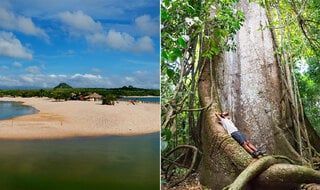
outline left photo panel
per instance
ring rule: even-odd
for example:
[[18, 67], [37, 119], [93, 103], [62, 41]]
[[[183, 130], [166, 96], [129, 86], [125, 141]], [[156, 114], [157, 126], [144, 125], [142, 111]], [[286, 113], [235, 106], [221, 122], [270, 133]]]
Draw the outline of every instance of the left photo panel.
[[33, 0], [22, 1], [16, 0], [1, 0], [0, 5], [0, 162], [0, 189], [15, 190], [33, 189], [68, 190], [137, 189], [141, 190], [160, 189], [160, 0], [147, 1], [141, 0], [120, 2], [111, 0], [71, 0], [65, 1], [47, 0], [43, 1]]

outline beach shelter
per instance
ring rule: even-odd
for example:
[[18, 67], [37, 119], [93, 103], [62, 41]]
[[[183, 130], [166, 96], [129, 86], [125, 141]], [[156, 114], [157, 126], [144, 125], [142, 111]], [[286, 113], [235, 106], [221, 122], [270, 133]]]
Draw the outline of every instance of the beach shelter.
[[98, 94], [94, 92], [94, 93], [91, 94], [86, 97], [87, 98], [91, 101], [96, 101], [102, 99], [102, 95]]

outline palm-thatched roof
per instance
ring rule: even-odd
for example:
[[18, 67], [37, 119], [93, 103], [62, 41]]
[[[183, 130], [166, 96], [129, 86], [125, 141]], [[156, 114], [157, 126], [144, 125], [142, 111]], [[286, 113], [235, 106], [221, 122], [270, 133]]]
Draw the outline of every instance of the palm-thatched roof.
[[98, 94], [94, 92], [94, 93], [91, 94], [86, 97], [90, 98], [94, 98], [98, 99], [102, 98], [102, 95]]

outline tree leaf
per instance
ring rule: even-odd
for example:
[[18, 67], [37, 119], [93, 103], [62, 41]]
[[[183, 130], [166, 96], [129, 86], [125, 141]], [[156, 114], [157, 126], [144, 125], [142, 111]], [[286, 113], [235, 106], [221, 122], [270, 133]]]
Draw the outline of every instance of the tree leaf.
[[186, 48], [186, 44], [185, 40], [181, 37], [179, 39], [178, 37], [178, 41], [177, 39], [179, 45], [183, 48], [185, 49]]

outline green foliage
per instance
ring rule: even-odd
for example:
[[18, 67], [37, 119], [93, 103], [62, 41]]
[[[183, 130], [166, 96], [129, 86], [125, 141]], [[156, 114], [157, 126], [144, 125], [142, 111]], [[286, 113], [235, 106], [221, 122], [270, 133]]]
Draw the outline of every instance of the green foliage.
[[53, 98], [58, 100], [62, 100], [71, 98], [72, 93], [79, 95], [87, 96], [88, 95], [95, 92], [103, 96], [107, 96], [110, 95], [118, 97], [125, 96], [160, 96], [160, 90], [158, 89], [144, 89], [132, 87], [127, 89], [119, 88], [106, 89], [102, 88], [69, 88], [47, 89], [43, 89], [21, 90], [0, 90], [0, 94], [4, 96], [8, 96], [35, 97], [44, 97]]
[[114, 101], [118, 100], [117, 99], [117, 97], [113, 95], [106, 95], [106, 96], [102, 98], [102, 105], [114, 105]]
[[65, 100], [65, 101], [69, 99], [71, 96], [71, 91], [68, 89], [63, 88], [59, 89], [61, 88], [57, 88], [55, 89], [54, 89], [51, 93], [50, 97], [60, 101], [61, 100]]
[[[265, 7], [270, 10], [270, 15], [273, 19], [273, 22], [269, 25], [274, 28], [275, 28], [276, 36], [280, 50], [289, 51], [292, 56], [294, 62], [304, 59], [314, 56], [320, 57], [319, 51], [320, 45], [320, 22], [317, 21], [320, 19], [320, 1], [315, 0], [307, 1], [303, 1], [293, 0], [289, 1], [283, 0], [278, 1], [272, 0], [264, 1], [266, 0], [261, 0], [260, 3]], [[281, 31], [283, 32], [281, 35]]]
[[[319, 65], [320, 55], [319, 51], [320, 47], [320, 1], [315, 0], [307, 1], [303, 1], [293, 0], [289, 1], [283, 0], [261, 0], [260, 3], [269, 10], [269, 15], [272, 19], [270, 26], [275, 32], [275, 37], [278, 44], [278, 48], [276, 52], [283, 57], [287, 56], [287, 60], [281, 60], [287, 64], [292, 64], [295, 69], [294, 73], [298, 83], [299, 91], [301, 97], [305, 112], [313, 126], [320, 136], [320, 99], [319, 94], [320, 90], [320, 73]], [[309, 66], [304, 72], [299, 65]]]
[[184, 175], [188, 172], [188, 169], [186, 168], [176, 168], [172, 171], [177, 174]]
[[308, 65], [308, 69], [303, 72], [302, 73], [301, 68], [297, 67], [295, 71], [296, 77], [297, 75], [297, 80], [299, 85], [299, 89], [304, 107], [307, 116], [313, 126], [317, 132], [320, 137], [320, 81], [320, 64], [319, 60], [313, 57], [314, 58], [310, 58], [306, 61], [305, 65]]

